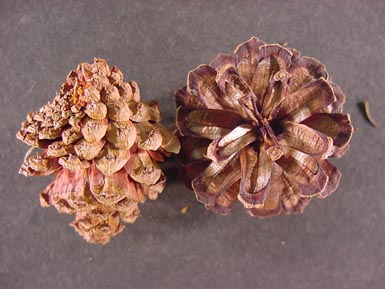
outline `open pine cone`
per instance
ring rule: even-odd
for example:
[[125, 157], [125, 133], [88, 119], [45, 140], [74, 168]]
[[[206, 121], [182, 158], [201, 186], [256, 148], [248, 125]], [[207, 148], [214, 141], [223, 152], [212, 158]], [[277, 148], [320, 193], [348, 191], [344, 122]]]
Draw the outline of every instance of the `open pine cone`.
[[353, 131], [349, 116], [341, 114], [345, 96], [338, 85], [333, 83], [324, 66], [318, 60], [300, 55], [298, 51], [275, 44], [266, 44], [254, 37], [248, 41], [239, 45], [232, 54], [220, 54], [208, 65], [202, 65], [188, 73], [187, 86], [175, 92], [178, 109], [176, 122], [181, 138], [182, 151], [179, 157], [183, 165], [183, 175], [194, 191], [198, 200], [211, 210], [220, 214], [227, 214], [238, 199], [251, 215], [257, 217], [267, 217], [282, 213], [300, 213], [314, 196], [324, 198], [336, 190], [340, 177], [340, 171], [326, 160], [331, 156], [340, 157], [347, 151]]
[[170, 131], [159, 124], [161, 118], [159, 108], [155, 102], [147, 103], [141, 101], [139, 87], [135, 81], [124, 82], [122, 72], [115, 66], [110, 70], [105, 60], [96, 58], [93, 64], [81, 63], [77, 69], [70, 72], [66, 81], [52, 103], [45, 104], [39, 111], [29, 113], [17, 135], [20, 140], [35, 148], [41, 148], [40, 152], [27, 158], [20, 169], [20, 173], [26, 176], [37, 176], [55, 174], [57, 178], [39, 195], [43, 207], [53, 205], [60, 213], [77, 214], [71, 225], [89, 242], [106, 244], [115, 235], [122, 231], [124, 227], [120, 223], [120, 219], [127, 223], [133, 223], [140, 214], [138, 203], [143, 203], [147, 198], [155, 200], [164, 188], [166, 178], [156, 162], [164, 160], [162, 154], [178, 153], [180, 148], [179, 141]]

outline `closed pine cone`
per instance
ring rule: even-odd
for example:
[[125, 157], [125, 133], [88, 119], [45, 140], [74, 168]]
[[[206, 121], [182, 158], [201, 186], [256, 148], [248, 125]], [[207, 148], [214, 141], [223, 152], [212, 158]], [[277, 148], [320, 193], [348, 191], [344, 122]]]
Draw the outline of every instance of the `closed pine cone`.
[[178, 153], [180, 147], [178, 139], [167, 129], [158, 123], [161, 119], [159, 108], [155, 102], [147, 103], [141, 101], [139, 88], [136, 82], [124, 82], [122, 72], [115, 66], [110, 70], [105, 60], [96, 58], [93, 64], [81, 63], [77, 69], [70, 72], [66, 81], [52, 103], [45, 104], [39, 111], [30, 113], [17, 135], [20, 140], [35, 148], [40, 148], [40, 152], [27, 158], [21, 167], [20, 173], [26, 176], [40, 176], [55, 174], [56, 178], [40, 195], [41, 205], [44, 207], [53, 205], [60, 213], [77, 214], [71, 226], [90, 243], [108, 243], [111, 237], [121, 232], [124, 227], [120, 222], [133, 223], [140, 214], [138, 203], [143, 203], [147, 198], [155, 200], [164, 188], [166, 178], [156, 161], [163, 161], [162, 154]]
[[284, 213], [300, 213], [314, 196], [324, 198], [336, 190], [340, 177], [340, 171], [328, 161], [328, 157], [340, 157], [347, 151], [353, 130], [349, 116], [341, 114], [345, 96], [338, 85], [333, 83], [324, 66], [318, 60], [300, 55], [298, 51], [275, 44], [267, 44], [254, 37], [248, 41], [239, 45], [232, 54], [220, 54], [208, 65], [201, 65], [188, 74], [187, 85], [175, 93], [178, 108], [176, 122], [181, 138], [182, 151], [179, 157], [182, 163], [184, 178], [194, 191], [198, 200], [211, 210], [220, 214], [228, 214], [235, 202], [239, 200], [251, 215], [257, 217], [266, 217]]

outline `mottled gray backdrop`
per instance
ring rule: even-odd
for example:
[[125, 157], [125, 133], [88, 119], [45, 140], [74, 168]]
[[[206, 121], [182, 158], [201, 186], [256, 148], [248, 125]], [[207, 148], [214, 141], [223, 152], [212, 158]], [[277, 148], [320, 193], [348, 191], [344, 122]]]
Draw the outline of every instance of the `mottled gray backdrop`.
[[[330, 288], [385, 288], [385, 179], [384, 172], [385, 120], [383, 112], [385, 105], [385, 4], [384, 0], [370, 1], [234, 1], [230, 0], [202, 1], [0, 1], [0, 70], [1, 105], [0, 236], [0, 289], [21, 288], [37, 289], [66, 288], [142, 288], [147, 289], [200, 288]], [[157, 201], [149, 201], [142, 206], [142, 215], [135, 224], [129, 226], [107, 246], [87, 245], [68, 224], [74, 216], [60, 215], [52, 208], [42, 209], [39, 205], [38, 193], [49, 182], [49, 178], [26, 178], [17, 174], [27, 146], [16, 140], [15, 134], [28, 111], [37, 109], [52, 98], [69, 71], [82, 61], [91, 62], [94, 56], [106, 58], [110, 65], [118, 65], [127, 79], [136, 79], [140, 85], [144, 100], [159, 99], [165, 125], [172, 126], [174, 115], [173, 91], [185, 83], [187, 72], [202, 63], [207, 63], [219, 52], [230, 52], [239, 44], [254, 35], [267, 42], [281, 43], [286, 41], [306, 55], [315, 57], [325, 63], [335, 82], [342, 87], [347, 96], [345, 108], [358, 130], [353, 139], [351, 149], [344, 158], [336, 161], [343, 174], [338, 192], [324, 200], [314, 200], [301, 216], [284, 216], [263, 220], [251, 219], [238, 205], [229, 217], [215, 216], [195, 201], [193, 193], [176, 181], [174, 164], [167, 164], [168, 186]], [[374, 116], [381, 127], [376, 129], [366, 122], [357, 105], [363, 99], [370, 99]], [[179, 210], [186, 205], [192, 207], [186, 216]]]

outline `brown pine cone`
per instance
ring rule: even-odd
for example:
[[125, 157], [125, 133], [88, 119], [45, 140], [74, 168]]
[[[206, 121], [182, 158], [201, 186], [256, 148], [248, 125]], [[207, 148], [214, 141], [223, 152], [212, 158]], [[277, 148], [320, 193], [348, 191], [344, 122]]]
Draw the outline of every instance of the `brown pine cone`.
[[331, 156], [340, 157], [347, 151], [353, 131], [349, 115], [341, 114], [345, 96], [338, 85], [333, 83], [324, 66], [317, 59], [301, 56], [297, 50], [286, 48], [276, 44], [266, 44], [254, 37], [248, 41], [239, 45], [232, 54], [220, 54], [208, 65], [201, 65], [188, 73], [187, 86], [175, 92], [178, 109], [176, 122], [181, 138], [182, 151], [179, 157], [183, 165], [183, 175], [194, 191], [198, 200], [211, 210], [220, 214], [228, 214], [235, 202], [239, 200], [251, 215], [257, 217], [266, 217], [284, 213], [300, 213], [314, 196], [324, 198], [336, 190], [340, 177], [340, 171], [326, 159]]
[[71, 71], [53, 102], [45, 105], [38, 111], [29, 113], [17, 135], [20, 140], [35, 148], [40, 148], [40, 152], [27, 158], [20, 169], [20, 173], [26, 176], [56, 175], [55, 179], [40, 195], [42, 207], [53, 205], [60, 213], [77, 214], [71, 226], [90, 243], [108, 243], [111, 237], [122, 231], [124, 226], [120, 224], [120, 219], [127, 223], [133, 223], [140, 214], [138, 203], [143, 203], [147, 198], [155, 200], [164, 188], [166, 178], [156, 161], [163, 161], [163, 154], [178, 153], [180, 148], [179, 140], [159, 123], [161, 119], [159, 108], [155, 102], [145, 103], [140, 100], [139, 88], [136, 81], [124, 82], [122, 72], [115, 66], [110, 70], [105, 60], [96, 58], [93, 64], [81, 63], [76, 70]]

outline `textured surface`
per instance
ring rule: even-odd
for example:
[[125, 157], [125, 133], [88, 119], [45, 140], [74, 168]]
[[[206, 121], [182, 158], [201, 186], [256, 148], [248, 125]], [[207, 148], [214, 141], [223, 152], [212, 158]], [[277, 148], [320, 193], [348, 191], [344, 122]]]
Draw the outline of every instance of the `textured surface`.
[[[385, 142], [385, 118], [380, 108], [385, 106], [384, 85], [385, 5], [383, 1], [275, 1], [210, 1], [195, 1], [192, 7], [181, 1], [5, 1], [0, 1], [0, 86], [2, 90], [0, 117], [1, 141], [0, 204], [0, 288], [257, 288], [383, 288], [385, 265], [385, 208], [383, 167], [385, 160], [383, 149]], [[303, 215], [257, 220], [248, 217], [238, 205], [229, 217], [216, 216], [197, 204], [192, 193], [175, 180], [175, 170], [170, 163], [165, 169], [169, 179], [168, 186], [158, 200], [141, 206], [143, 216], [105, 247], [89, 245], [67, 225], [72, 217], [58, 214], [54, 209], [41, 209], [37, 193], [49, 183], [48, 178], [25, 178], [16, 174], [27, 147], [14, 137], [27, 112], [38, 108], [52, 98], [69, 71], [82, 61], [92, 61], [94, 56], [103, 57], [112, 65], [117, 64], [127, 79], [137, 79], [144, 100], [159, 99], [165, 125], [171, 126], [174, 116], [173, 90], [183, 85], [188, 71], [211, 60], [217, 52], [231, 52], [236, 44], [249, 39], [253, 34], [267, 42], [287, 42], [305, 55], [312, 56], [326, 64], [329, 72], [347, 95], [345, 111], [351, 114], [353, 123], [359, 130], [353, 138], [351, 148], [344, 158], [336, 161], [343, 174], [339, 188], [333, 195], [323, 201], [315, 200]], [[356, 104], [366, 98], [370, 99], [373, 116], [381, 127], [376, 129], [366, 122]], [[178, 211], [188, 204], [191, 208], [186, 216]]]

